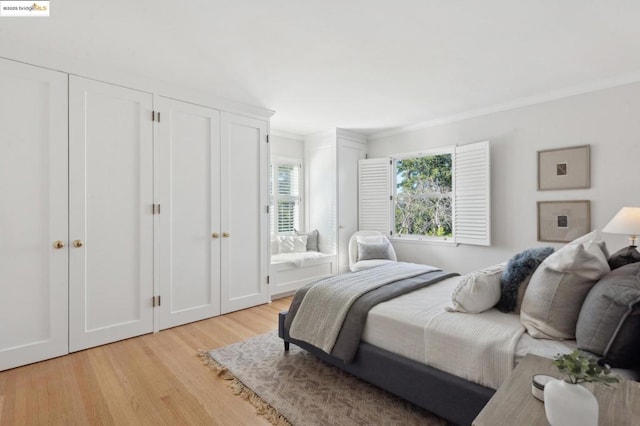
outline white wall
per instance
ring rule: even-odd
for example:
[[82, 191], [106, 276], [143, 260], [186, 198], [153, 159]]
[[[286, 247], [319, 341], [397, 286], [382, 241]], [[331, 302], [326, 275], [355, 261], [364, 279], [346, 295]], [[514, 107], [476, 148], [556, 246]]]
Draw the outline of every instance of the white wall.
[[[602, 229], [622, 206], [640, 206], [640, 174], [637, 169], [640, 162], [640, 82], [619, 87], [571, 97], [452, 123], [417, 130], [407, 133], [369, 140], [369, 159], [445, 145], [469, 143], [484, 140], [491, 140], [492, 245], [488, 247], [461, 245], [456, 247], [439, 244], [423, 244], [404, 242], [393, 242], [400, 260], [424, 263], [440, 266], [444, 269], [463, 273], [506, 260], [517, 252], [530, 247], [557, 244], [537, 242], [536, 202], [550, 200], [591, 200], [591, 228]], [[537, 150], [591, 144], [591, 189], [581, 190], [537, 191]], [[627, 245], [627, 237], [603, 234], [612, 253]]]
[[277, 156], [293, 158], [298, 158], [304, 161], [304, 137], [302, 136], [291, 134], [287, 134], [273, 130], [270, 137], [271, 149], [271, 156]]

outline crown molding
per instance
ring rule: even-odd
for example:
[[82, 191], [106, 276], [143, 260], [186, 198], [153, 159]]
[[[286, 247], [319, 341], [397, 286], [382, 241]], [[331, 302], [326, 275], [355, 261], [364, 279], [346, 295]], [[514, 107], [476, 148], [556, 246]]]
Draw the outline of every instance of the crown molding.
[[633, 74], [613, 79], [601, 80], [597, 82], [586, 85], [576, 86], [556, 91], [538, 95], [520, 98], [509, 102], [468, 111], [461, 113], [443, 117], [376, 133], [369, 135], [368, 140], [376, 140], [388, 137], [411, 132], [440, 125], [452, 123], [487, 115], [534, 105], [547, 102], [617, 87], [640, 82], [640, 74]]

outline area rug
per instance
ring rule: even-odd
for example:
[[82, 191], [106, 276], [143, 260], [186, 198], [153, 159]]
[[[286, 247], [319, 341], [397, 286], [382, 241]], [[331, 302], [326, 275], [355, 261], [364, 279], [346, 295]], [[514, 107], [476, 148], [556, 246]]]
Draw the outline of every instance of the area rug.
[[232, 390], [253, 404], [259, 415], [264, 415], [272, 424], [301, 426], [316, 425], [447, 425], [445, 421], [432, 414], [334, 367], [316, 358], [307, 352], [291, 344], [290, 352], [284, 352], [283, 343], [274, 331], [222, 348], [200, 353], [201, 358], [223, 377], [229, 379]]

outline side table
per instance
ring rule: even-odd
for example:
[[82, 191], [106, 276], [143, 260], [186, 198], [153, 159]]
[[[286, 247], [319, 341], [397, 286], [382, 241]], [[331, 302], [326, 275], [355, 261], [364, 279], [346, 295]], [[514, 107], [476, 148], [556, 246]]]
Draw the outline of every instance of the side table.
[[[560, 378], [562, 374], [552, 365], [552, 360], [533, 355], [527, 355], [517, 366], [472, 423], [474, 426], [517, 425], [535, 425], [548, 426], [543, 403], [534, 397], [531, 392], [531, 377], [536, 374], [543, 374]], [[587, 388], [592, 391], [598, 400], [599, 408], [599, 426], [616, 425], [638, 425], [640, 417], [640, 382], [625, 380], [609, 388], [601, 384], [582, 384]]]

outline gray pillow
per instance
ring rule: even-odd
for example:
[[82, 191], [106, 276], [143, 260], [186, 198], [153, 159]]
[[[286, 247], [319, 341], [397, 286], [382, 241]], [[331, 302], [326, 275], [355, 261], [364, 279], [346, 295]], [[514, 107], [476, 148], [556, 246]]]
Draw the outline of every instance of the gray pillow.
[[622, 249], [615, 253], [609, 258], [608, 262], [611, 269], [612, 270], [616, 269], [625, 265], [640, 262], [640, 254], [633, 246], [629, 246]]
[[365, 243], [358, 242], [358, 261], [366, 260], [379, 259], [384, 259], [389, 260], [391, 259], [389, 251], [389, 243], [390, 242], [386, 241], [381, 244]]
[[316, 229], [308, 233], [301, 233], [297, 231], [296, 232], [297, 235], [301, 236], [306, 235], [307, 237], [307, 251], [320, 251], [319, 248], [319, 231]]
[[584, 302], [577, 321], [576, 336], [578, 347], [603, 357], [612, 367], [625, 368], [632, 368], [640, 365], [640, 263], [633, 263], [619, 268], [609, 273], [604, 277], [592, 288]]

